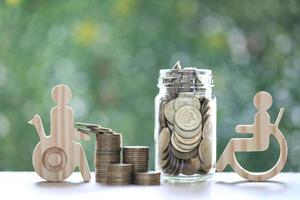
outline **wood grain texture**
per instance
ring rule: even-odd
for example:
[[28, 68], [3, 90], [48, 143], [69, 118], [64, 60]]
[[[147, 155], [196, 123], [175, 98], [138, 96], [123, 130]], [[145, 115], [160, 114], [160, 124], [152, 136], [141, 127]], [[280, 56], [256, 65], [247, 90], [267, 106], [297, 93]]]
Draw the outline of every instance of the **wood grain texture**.
[[83, 133], [77, 131], [74, 127], [74, 114], [72, 108], [67, 106], [73, 96], [68, 86], [64, 85], [56, 85], [52, 91], [52, 99], [57, 105], [50, 111], [50, 134], [46, 136], [40, 115], [35, 115], [28, 123], [34, 125], [40, 138], [40, 142], [36, 146], [33, 152], [32, 160], [34, 169], [38, 175], [48, 181], [63, 181], [72, 174], [76, 167], [78, 166], [84, 181], [89, 181], [91, 178], [90, 172], [84, 150], [81, 144], [73, 140], [80, 139], [88, 140], [89, 136]]
[[[251, 181], [264, 181], [271, 178], [279, 173], [283, 168], [287, 159], [288, 149], [286, 141], [284, 136], [280, 130], [278, 126], [285, 109], [281, 108], [274, 124], [270, 123], [270, 117], [267, 111], [272, 105], [272, 96], [268, 92], [262, 91], [256, 94], [254, 98], [254, 104], [258, 111], [254, 118], [254, 123], [251, 125], [240, 125], [236, 126], [236, 133], [250, 133], [254, 136], [250, 138], [237, 138], [231, 139], [226, 147], [217, 163], [217, 171], [223, 171], [227, 165], [230, 165], [236, 173], [237, 173], [242, 177]], [[280, 154], [279, 158], [277, 162], [272, 168], [267, 171], [263, 172], [252, 172], [248, 171], [241, 166], [238, 162], [235, 156], [235, 152], [245, 152], [264, 151], [268, 149], [269, 145], [270, 134], [273, 134], [277, 140], [279, 144], [280, 150]]]

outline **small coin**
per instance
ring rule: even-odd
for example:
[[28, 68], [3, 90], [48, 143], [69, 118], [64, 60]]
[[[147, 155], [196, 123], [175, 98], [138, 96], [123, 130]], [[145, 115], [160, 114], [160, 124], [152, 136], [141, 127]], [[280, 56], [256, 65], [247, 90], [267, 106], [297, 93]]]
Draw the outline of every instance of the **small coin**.
[[212, 138], [213, 130], [213, 124], [210, 118], [208, 118], [204, 124], [203, 127], [203, 132], [202, 136], [203, 138], [207, 138], [211, 139]]
[[173, 131], [174, 129], [174, 124], [171, 124], [171, 123], [167, 121], [167, 123], [166, 123], [168, 128], [169, 128], [170, 131]]
[[201, 142], [199, 146], [199, 152], [198, 154], [200, 158], [201, 164], [202, 164], [201, 167], [203, 170], [208, 171], [211, 169], [212, 165], [212, 143], [210, 139], [204, 138]]
[[185, 160], [190, 159], [194, 157], [198, 154], [198, 149], [196, 148], [189, 152], [181, 152], [177, 150], [173, 147], [171, 148], [173, 149], [171, 149], [174, 156], [180, 159], [181, 159]]
[[98, 134], [96, 135], [96, 139], [108, 139], [106, 140], [112, 139], [110, 140], [117, 139], [121, 139], [121, 134], [117, 133], [113, 133], [115, 134]]
[[131, 179], [107, 179], [107, 180], [106, 184], [111, 185], [127, 185], [131, 184]]
[[206, 98], [204, 98], [204, 99], [201, 106], [200, 111], [201, 109], [201, 113], [204, 113], [204, 110], [208, 108], [207, 107], [209, 108], [210, 107], [209, 102], [210, 104], [210, 99]]
[[75, 125], [79, 126], [88, 127], [86, 128], [97, 127], [102, 127], [100, 125], [88, 123], [76, 122]]
[[168, 150], [168, 148], [170, 141], [171, 134], [169, 129], [167, 128], [163, 128], [160, 133], [158, 143], [159, 141], [159, 148], [160, 152], [164, 152]]
[[165, 100], [160, 103], [159, 114], [159, 120], [161, 127], [166, 127], [166, 122], [164, 114], [164, 110], [166, 102]]
[[[186, 138], [181, 136], [182, 134], [181, 132], [181, 135], [176, 132], [178, 131], [174, 130], [174, 133], [173, 133], [178, 141], [183, 144], [187, 145], [191, 145], [197, 143], [200, 139], [201, 141], [202, 132], [203, 131], [199, 130], [199, 133], [193, 137], [191, 138]], [[194, 135], [194, 133], [193, 133], [189, 135]]]
[[174, 134], [176, 131], [176, 134], [184, 138], [189, 139], [194, 138], [202, 134], [202, 122], [199, 127], [194, 130], [190, 131], [186, 131], [181, 129], [175, 124], [174, 129]]
[[201, 165], [199, 156], [198, 155], [194, 157], [191, 159], [191, 162], [195, 170], [198, 171], [201, 169]]
[[194, 107], [198, 109], [199, 110], [201, 106], [199, 99], [194, 96], [195, 95], [182, 94], [180, 95], [176, 98], [176, 99], [174, 103], [174, 107], [176, 111], [177, 110], [181, 107], [187, 105], [193, 106]]
[[170, 151], [169, 158], [170, 163], [169, 161], [168, 166], [166, 166], [166, 171], [168, 174], [172, 174], [176, 169], [175, 170], [176, 166], [176, 162], [177, 160], [175, 156], [173, 156], [173, 155]]
[[134, 174], [134, 184], [141, 185], [160, 185], [160, 172], [153, 171], [150, 171], [146, 172], [138, 172]]
[[82, 133], [84, 133], [90, 135], [92, 132], [88, 129], [82, 128], [78, 128], [77, 130]]
[[171, 139], [171, 143], [175, 149], [181, 152], [189, 152], [191, 151], [198, 146], [200, 141], [194, 144], [190, 145], [186, 145], [182, 144], [178, 141], [177, 140], [174, 134], [172, 134]]
[[181, 173], [185, 175], [192, 175], [196, 173], [197, 173], [197, 168], [196, 170], [193, 163], [196, 161], [193, 161], [192, 163], [192, 159], [188, 159], [190, 160], [183, 160], [182, 168]]
[[175, 122], [177, 126], [181, 129], [186, 131], [190, 131], [194, 130], [200, 126], [202, 118], [200, 111], [195, 108], [195, 107], [187, 105], [188, 106], [183, 106], [178, 109], [175, 114]]
[[164, 114], [168, 122], [170, 122], [172, 125], [174, 122], [175, 111], [174, 106], [174, 100], [173, 100], [169, 101], [169, 102], [165, 104], [164, 110]]
[[123, 148], [123, 152], [146, 152], [144, 151], [149, 152], [149, 147], [147, 146], [124, 146]]
[[171, 149], [169, 148], [167, 155], [167, 157], [163, 159], [160, 159], [160, 164], [159, 162], [160, 166], [163, 170], [164, 172], [166, 170], [171, 160], [171, 152], [170, 154]]
[[165, 153], [159, 154], [159, 166], [163, 169], [167, 166], [169, 161], [169, 157], [170, 145], [169, 145], [168, 149]]

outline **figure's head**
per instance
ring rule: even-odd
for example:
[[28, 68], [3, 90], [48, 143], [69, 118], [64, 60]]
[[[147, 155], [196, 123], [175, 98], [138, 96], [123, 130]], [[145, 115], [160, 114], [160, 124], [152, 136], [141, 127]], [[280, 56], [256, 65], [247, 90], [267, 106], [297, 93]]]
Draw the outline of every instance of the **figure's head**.
[[265, 111], [271, 107], [273, 101], [272, 97], [269, 93], [265, 91], [260, 91], [262, 92], [259, 92], [255, 95], [253, 100], [254, 102], [255, 108], [256, 106], [257, 110], [260, 110]]
[[53, 101], [59, 105], [67, 105], [70, 101], [72, 97], [72, 94], [70, 88], [68, 86], [61, 84], [56, 86], [52, 89], [52, 93], [51, 91]]

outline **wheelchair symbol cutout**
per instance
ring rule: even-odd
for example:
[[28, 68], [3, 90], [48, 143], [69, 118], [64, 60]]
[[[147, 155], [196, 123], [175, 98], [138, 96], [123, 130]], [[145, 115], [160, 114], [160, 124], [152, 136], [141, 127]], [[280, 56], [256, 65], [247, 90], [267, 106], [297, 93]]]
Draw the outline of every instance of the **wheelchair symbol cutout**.
[[[278, 126], [284, 111], [284, 108], [280, 108], [277, 118], [273, 125], [270, 121], [270, 117], [267, 111], [271, 106], [273, 101], [271, 96], [268, 92], [264, 91], [260, 91], [255, 95], [253, 100], [254, 104], [258, 111], [254, 118], [254, 123], [250, 125], [238, 125], [235, 129], [237, 133], [249, 133], [254, 135], [250, 138], [235, 138], [230, 140], [225, 149], [221, 155], [217, 163], [217, 171], [223, 171], [227, 165], [230, 165], [234, 171], [242, 177], [250, 181], [264, 181], [273, 177], [279, 173], [283, 168], [286, 162], [288, 153], [288, 149], [284, 134], [280, 131]], [[270, 136], [272, 134], [274, 135], [279, 144], [280, 150], [280, 155], [278, 160], [276, 164], [270, 169], [266, 171], [262, 172], [251, 172], [243, 168], [238, 162], [235, 155], [235, 152], [255, 152], [264, 151], [268, 149]]]
[[89, 168], [84, 149], [81, 144], [74, 140], [89, 140], [90, 136], [78, 131], [74, 128], [74, 110], [67, 105], [71, 101], [72, 95], [71, 91], [69, 87], [61, 84], [54, 87], [52, 91], [52, 99], [57, 105], [51, 110], [50, 115], [51, 120], [50, 127], [50, 134], [46, 135], [40, 115], [36, 115], [27, 123], [34, 125], [41, 141], [36, 146], [33, 152], [32, 160], [34, 169], [39, 176], [48, 181], [62, 181], [69, 177], [75, 169], [78, 166], [84, 181], [90, 181], [91, 177]]

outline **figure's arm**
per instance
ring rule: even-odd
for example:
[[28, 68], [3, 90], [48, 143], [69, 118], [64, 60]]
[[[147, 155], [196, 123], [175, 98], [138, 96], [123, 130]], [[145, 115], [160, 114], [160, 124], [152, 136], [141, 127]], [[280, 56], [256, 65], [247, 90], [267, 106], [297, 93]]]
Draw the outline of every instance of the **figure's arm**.
[[254, 132], [253, 127], [253, 125], [238, 125], [237, 127], [236, 125], [235, 131], [238, 133], [253, 133]]
[[90, 139], [90, 135], [89, 135], [86, 133], [81, 132], [77, 130], [74, 128], [74, 139], [78, 140], [82, 140], [89, 141]]

